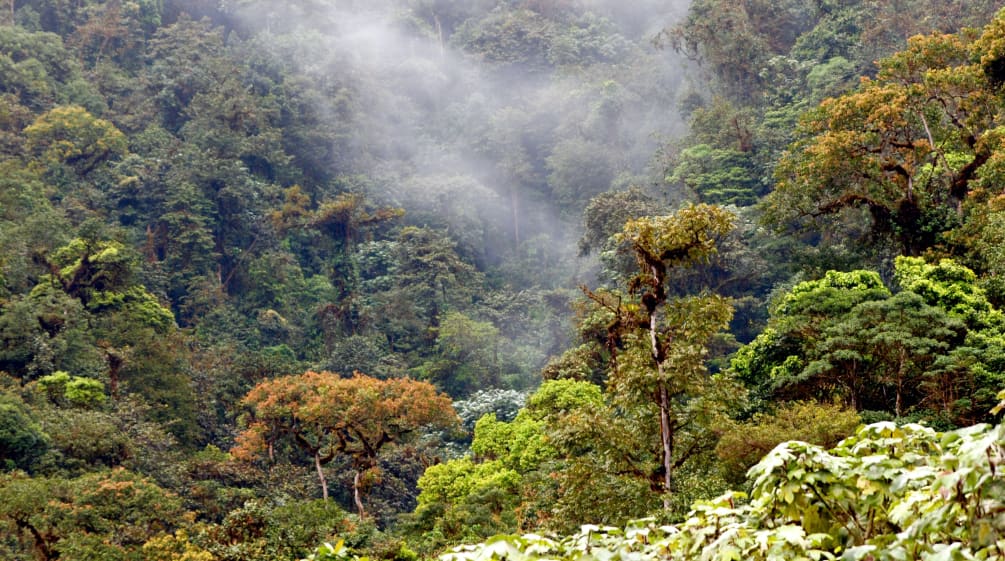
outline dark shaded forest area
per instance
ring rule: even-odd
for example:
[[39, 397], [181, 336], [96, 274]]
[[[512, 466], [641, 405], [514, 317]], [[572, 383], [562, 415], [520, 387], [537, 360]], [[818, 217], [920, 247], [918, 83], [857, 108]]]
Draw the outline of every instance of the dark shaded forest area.
[[[454, 557], [571, 558], [590, 552], [591, 524], [619, 526], [649, 516], [627, 530], [597, 529], [598, 548], [647, 547], [644, 555], [722, 558], [875, 558], [1001, 558], [1004, 498], [993, 474], [1005, 451], [993, 413], [1005, 388], [1005, 128], [1005, 15], [992, 0], [740, 0], [295, 0], [12, 0], [0, 8], [0, 558], [15, 560], [255, 561], [358, 558], [413, 561], [504, 532], [566, 533], [571, 541], [510, 538]], [[923, 544], [905, 539], [916, 528], [958, 528]], [[965, 469], [954, 488], [943, 474]]]

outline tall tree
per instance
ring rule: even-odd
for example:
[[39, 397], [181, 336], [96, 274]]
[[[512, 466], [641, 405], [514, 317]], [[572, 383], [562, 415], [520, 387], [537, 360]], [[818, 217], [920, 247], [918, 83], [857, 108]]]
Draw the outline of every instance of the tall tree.
[[731, 316], [731, 307], [725, 299], [711, 294], [671, 297], [670, 292], [674, 279], [681, 270], [710, 259], [717, 252], [717, 245], [733, 227], [734, 216], [723, 208], [707, 205], [695, 205], [682, 208], [672, 215], [628, 220], [619, 238], [630, 245], [639, 269], [628, 285], [628, 301], [610, 294], [586, 291], [589, 297], [615, 316], [608, 329], [608, 345], [614, 356], [615, 367], [607, 383], [615, 399], [629, 404], [652, 403], [658, 409], [662, 464], [664, 503], [669, 506], [674, 471], [702, 447], [698, 440], [687, 440], [684, 436], [698, 417], [696, 407], [712, 390], [714, 383], [706, 374], [704, 364], [707, 342], [715, 334], [726, 327]]

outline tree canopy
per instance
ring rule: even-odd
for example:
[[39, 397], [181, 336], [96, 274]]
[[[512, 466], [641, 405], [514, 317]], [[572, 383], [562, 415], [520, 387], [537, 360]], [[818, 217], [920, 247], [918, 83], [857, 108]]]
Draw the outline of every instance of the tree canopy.
[[[476, 0], [230, 0], [15, 0], [0, 9], [0, 559], [151, 559], [167, 561], [297, 561], [328, 541], [315, 557], [413, 561], [501, 532], [574, 533], [585, 523], [623, 527], [635, 518], [653, 518], [627, 532], [675, 555], [880, 557], [912, 528], [876, 468], [929, 483], [927, 470], [956, 470], [925, 454], [966, 455], [953, 442], [983, 437], [1005, 382], [1005, 215], [1001, 190], [1005, 15], [995, 0], [743, 0]], [[990, 543], [983, 516], [964, 497], [949, 507], [914, 495], [915, 506], [956, 509], [960, 544], [916, 546], [918, 556], [965, 557]], [[853, 442], [922, 443], [924, 450], [856, 449], [851, 440], [859, 423], [875, 423]], [[615, 531], [596, 531], [539, 547], [597, 540], [622, 547]], [[724, 493], [757, 464], [745, 499]]]

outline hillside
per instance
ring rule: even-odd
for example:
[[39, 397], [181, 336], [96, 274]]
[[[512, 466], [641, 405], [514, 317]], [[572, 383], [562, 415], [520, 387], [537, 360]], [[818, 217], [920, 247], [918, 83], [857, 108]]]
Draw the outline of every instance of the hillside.
[[[0, 11], [0, 556], [11, 559], [298, 560], [326, 541], [343, 544], [333, 557], [423, 558], [502, 532], [575, 532], [583, 524], [616, 525], [644, 517], [679, 524], [695, 503], [750, 484], [744, 475], [779, 443], [795, 439], [831, 449], [864, 424], [883, 421], [887, 431], [921, 422], [945, 434], [988, 421], [1005, 385], [1005, 263], [1001, 251], [1005, 17], [991, 1], [873, 1], [331, 0], [198, 2], [190, 0], [15, 0]], [[906, 429], [906, 440], [949, 438]]]

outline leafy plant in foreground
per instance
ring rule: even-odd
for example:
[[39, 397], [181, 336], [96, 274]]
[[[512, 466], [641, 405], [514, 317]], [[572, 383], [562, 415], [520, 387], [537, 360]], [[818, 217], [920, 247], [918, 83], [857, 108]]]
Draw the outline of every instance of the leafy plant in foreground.
[[714, 500], [696, 503], [685, 523], [660, 527], [648, 520], [635, 522], [623, 529], [585, 525], [579, 533], [566, 537], [498, 536], [480, 544], [461, 546], [441, 557], [442, 561], [561, 559], [814, 559], [874, 560], [931, 559], [1005, 559], [1005, 484], [997, 475], [1005, 458], [1005, 427], [983, 424], [945, 433], [918, 424], [877, 423], [863, 427], [830, 451], [796, 440], [779, 445], [747, 473], [752, 483], [749, 495], [732, 491]]

